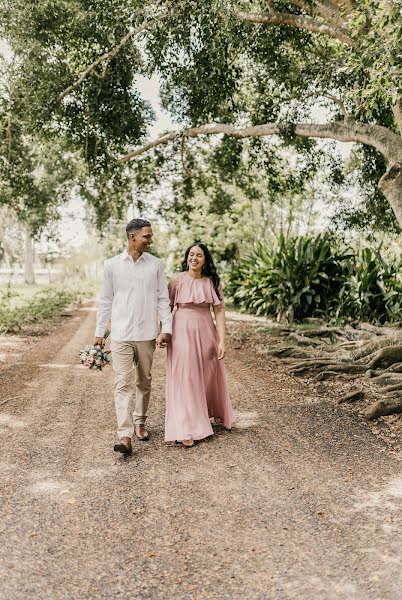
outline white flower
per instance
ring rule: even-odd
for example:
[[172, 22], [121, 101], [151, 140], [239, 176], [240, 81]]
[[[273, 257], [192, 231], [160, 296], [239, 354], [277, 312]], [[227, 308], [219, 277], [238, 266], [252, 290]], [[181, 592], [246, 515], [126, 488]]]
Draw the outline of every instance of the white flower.
[[91, 356], [95, 356], [97, 353], [97, 349], [96, 351], [93, 347], [89, 352], [89, 353]]

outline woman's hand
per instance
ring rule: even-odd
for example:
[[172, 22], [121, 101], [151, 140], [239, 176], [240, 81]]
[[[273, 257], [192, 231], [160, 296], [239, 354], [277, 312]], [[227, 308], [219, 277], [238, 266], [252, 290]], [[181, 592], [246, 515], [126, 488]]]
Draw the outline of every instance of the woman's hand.
[[224, 358], [225, 354], [225, 346], [223, 343], [219, 342], [218, 347], [218, 360], [220, 360]]

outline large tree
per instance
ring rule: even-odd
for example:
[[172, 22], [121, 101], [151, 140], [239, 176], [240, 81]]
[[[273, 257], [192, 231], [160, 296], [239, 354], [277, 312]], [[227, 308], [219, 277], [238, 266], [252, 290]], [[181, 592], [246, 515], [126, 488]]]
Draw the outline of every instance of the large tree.
[[[102, 185], [124, 189], [127, 166], [138, 157], [173, 143], [185, 164], [186, 140], [221, 134], [241, 139], [279, 136], [283, 144], [301, 145], [301, 139], [324, 138], [360, 144], [375, 153], [376, 161], [371, 173], [378, 177], [378, 187], [392, 208], [398, 223], [402, 226], [402, 116], [401, 1], [395, 0], [275, 0], [249, 2], [225, 0], [139, 2], [135, 0], [71, 1], [63, 0], [21, 0], [17, 7], [7, 0], [1, 1], [9, 16], [4, 33], [16, 54], [14, 108], [24, 116], [27, 129], [40, 127], [44, 136], [64, 135], [74, 148], [80, 148], [89, 166], [95, 205]], [[178, 129], [149, 141], [145, 136], [153, 115], [136, 90], [135, 75], [155, 73], [161, 77], [163, 105], [178, 123]], [[312, 117], [318, 104], [326, 108], [325, 122], [318, 123]], [[162, 154], [155, 153], [152, 157], [157, 164]]]

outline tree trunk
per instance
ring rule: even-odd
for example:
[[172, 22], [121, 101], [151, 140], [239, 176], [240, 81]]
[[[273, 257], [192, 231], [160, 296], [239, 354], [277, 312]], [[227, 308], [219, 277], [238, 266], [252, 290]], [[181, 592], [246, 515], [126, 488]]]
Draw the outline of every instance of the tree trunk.
[[380, 180], [378, 186], [391, 206], [400, 226], [402, 227], [402, 163], [396, 163], [390, 167]]
[[33, 240], [30, 232], [27, 227], [25, 231], [25, 244], [24, 267], [24, 279], [25, 283], [31, 285], [35, 283], [34, 267], [33, 254]]

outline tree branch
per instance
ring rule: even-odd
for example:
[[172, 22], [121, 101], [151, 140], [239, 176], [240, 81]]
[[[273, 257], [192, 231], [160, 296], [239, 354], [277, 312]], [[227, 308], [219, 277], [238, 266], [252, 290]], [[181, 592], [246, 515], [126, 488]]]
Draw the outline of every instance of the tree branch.
[[336, 39], [354, 48], [355, 44], [352, 38], [348, 35], [347, 31], [341, 28], [337, 28], [322, 22], [317, 21], [312, 18], [301, 15], [294, 15], [289, 13], [275, 12], [271, 12], [267, 14], [249, 13], [239, 11], [234, 13], [237, 18], [242, 21], [268, 25], [286, 25], [308, 31], [322, 34]]
[[[383, 126], [358, 122], [339, 121], [334, 123], [324, 124], [292, 124], [293, 134], [301, 137], [326, 138], [344, 142], [353, 142], [365, 144], [375, 148], [385, 157], [387, 163], [392, 164], [402, 161], [402, 142], [399, 136]], [[273, 123], [244, 127], [238, 127], [227, 124], [212, 123], [188, 129], [184, 131], [175, 131], [169, 132], [129, 152], [117, 160], [118, 164], [122, 164], [146, 152], [151, 149], [168, 143], [183, 135], [187, 137], [196, 137], [204, 135], [222, 134], [238, 138], [261, 137], [281, 134], [287, 127]]]
[[402, 101], [398, 100], [392, 108], [393, 113], [401, 135], [402, 137]]
[[192, 176], [192, 172], [188, 165], [186, 161], [185, 150], [185, 133], [184, 131], [181, 137], [180, 150], [181, 161], [183, 170], [186, 174], [186, 175], [190, 177]]
[[344, 116], [345, 121], [346, 120], [353, 120], [353, 116], [347, 111], [345, 104], [341, 100], [336, 97], [332, 95], [326, 95], [323, 97], [325, 97], [329, 99], [339, 106]]
[[302, 0], [290, 0], [291, 4], [299, 8], [309, 14], [311, 14], [331, 21], [334, 26], [344, 28], [346, 27], [347, 23], [341, 16], [338, 11], [334, 6], [329, 7], [327, 4], [317, 1], [313, 4], [309, 4]]
[[135, 28], [131, 29], [120, 41], [113, 49], [100, 56], [83, 71], [75, 82], [67, 88], [58, 96], [57, 101], [59, 103], [81, 85], [84, 80], [90, 75], [99, 64], [106, 61], [108, 62], [116, 56], [132, 37], [148, 28], [150, 24], [145, 24]]

